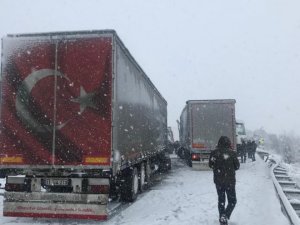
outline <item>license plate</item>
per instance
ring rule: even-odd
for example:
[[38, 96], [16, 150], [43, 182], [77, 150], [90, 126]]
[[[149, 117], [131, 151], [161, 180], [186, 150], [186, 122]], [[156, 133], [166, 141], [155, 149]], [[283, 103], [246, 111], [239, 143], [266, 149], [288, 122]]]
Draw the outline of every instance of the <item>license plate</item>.
[[46, 185], [49, 186], [68, 186], [69, 182], [69, 180], [67, 179], [46, 179], [45, 182]]

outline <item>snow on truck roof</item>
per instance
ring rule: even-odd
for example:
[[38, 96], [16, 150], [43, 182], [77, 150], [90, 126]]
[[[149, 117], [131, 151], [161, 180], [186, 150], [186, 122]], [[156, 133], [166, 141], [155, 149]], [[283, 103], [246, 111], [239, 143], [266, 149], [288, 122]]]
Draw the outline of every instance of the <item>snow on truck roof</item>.
[[190, 104], [189, 103], [193, 104], [197, 104], [197, 103], [201, 104], [205, 103], [203, 104], [218, 103], [236, 103], [236, 100], [234, 99], [214, 99], [210, 100], [190, 100], [186, 101], [186, 104]]
[[106, 29], [108, 30], [91, 30], [73, 31], [67, 31], [49, 32], [31, 33], [23, 33], [11, 34], [7, 34], [7, 37], [28, 37], [45, 36], [61, 36], [68, 35], [66, 36], [81, 35], [97, 35], [110, 34], [115, 35], [117, 34], [115, 30], [111, 29]]

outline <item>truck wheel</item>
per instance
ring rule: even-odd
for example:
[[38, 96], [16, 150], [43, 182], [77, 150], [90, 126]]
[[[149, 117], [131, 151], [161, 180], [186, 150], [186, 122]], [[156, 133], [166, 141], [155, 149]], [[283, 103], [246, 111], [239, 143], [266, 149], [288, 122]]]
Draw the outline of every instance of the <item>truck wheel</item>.
[[145, 180], [147, 184], [144, 186], [147, 188], [150, 186], [151, 182], [151, 171], [152, 171], [151, 169], [150, 160], [147, 160], [145, 166]]
[[191, 159], [187, 159], [187, 165], [190, 167], [192, 167], [192, 160]]
[[146, 188], [146, 173], [145, 164], [143, 163], [142, 162], [140, 166], [139, 179], [139, 186], [140, 192], [143, 192]]
[[159, 171], [162, 172], [166, 172], [171, 169], [171, 159], [168, 153], [161, 153], [158, 157], [159, 167]]
[[190, 167], [192, 167], [192, 155], [190, 153], [186, 153], [185, 157], [187, 165]]
[[185, 160], [188, 166], [191, 167], [192, 167], [192, 157], [190, 153], [186, 152], [185, 153]]
[[177, 153], [180, 158], [183, 159], [184, 159], [184, 150], [181, 146], [178, 150], [178, 153]]
[[134, 168], [129, 170], [127, 174], [126, 174], [124, 178], [124, 182], [121, 189], [121, 198], [123, 201], [127, 201], [132, 202], [136, 199], [138, 194], [139, 184], [137, 168], [135, 166]]

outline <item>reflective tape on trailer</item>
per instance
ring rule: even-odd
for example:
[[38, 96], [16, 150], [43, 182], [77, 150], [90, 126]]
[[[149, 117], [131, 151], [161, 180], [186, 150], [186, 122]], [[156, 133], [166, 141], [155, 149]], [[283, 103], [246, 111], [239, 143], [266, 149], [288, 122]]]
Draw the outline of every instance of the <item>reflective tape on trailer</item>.
[[67, 204], [53, 203], [49, 204], [43, 203], [32, 203], [28, 204], [28, 202], [5, 202], [3, 209], [3, 216], [16, 217], [25, 217], [48, 218], [62, 218], [83, 219], [106, 220], [108, 216], [107, 209], [107, 205], [89, 204]]

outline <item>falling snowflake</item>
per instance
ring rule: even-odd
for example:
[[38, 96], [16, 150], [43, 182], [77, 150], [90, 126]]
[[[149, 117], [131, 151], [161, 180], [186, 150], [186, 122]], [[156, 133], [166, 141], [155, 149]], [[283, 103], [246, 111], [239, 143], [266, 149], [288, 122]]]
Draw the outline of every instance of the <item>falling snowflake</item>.
[[226, 161], [229, 157], [229, 155], [228, 154], [224, 154], [224, 158]]

